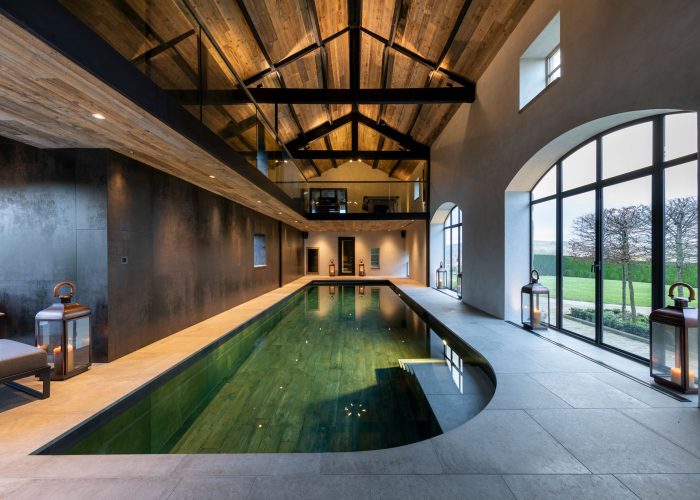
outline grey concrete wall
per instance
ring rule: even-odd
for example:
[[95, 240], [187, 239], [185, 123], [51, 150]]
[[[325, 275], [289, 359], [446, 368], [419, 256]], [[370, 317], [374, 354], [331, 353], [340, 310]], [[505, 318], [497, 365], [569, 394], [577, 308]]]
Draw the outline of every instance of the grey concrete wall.
[[[555, 160], [580, 142], [616, 124], [667, 109], [700, 110], [698, 48], [700, 44], [700, 2], [693, 0], [590, 0], [584, 1], [536, 0], [521, 22], [477, 83], [477, 101], [458, 111], [433, 146], [431, 157], [431, 211], [448, 200], [462, 207], [464, 224], [463, 263], [465, 276], [464, 301], [499, 317], [511, 317], [515, 283], [527, 283], [528, 270], [522, 259], [512, 260], [511, 256], [527, 254], [529, 237], [515, 224], [510, 224], [517, 234], [509, 235], [506, 223], [506, 190], [526, 192]], [[559, 10], [561, 18], [562, 78], [519, 112], [519, 57]], [[525, 220], [510, 206], [508, 217]]]
[[104, 152], [93, 150], [56, 151], [48, 152], [0, 138], [0, 311], [6, 312], [5, 337], [29, 343], [34, 343], [34, 315], [55, 301], [52, 295], [53, 286], [60, 281], [71, 281], [77, 284], [76, 300], [93, 309], [93, 342], [97, 352], [104, 348], [107, 318], [107, 298], [106, 165]]
[[[77, 300], [93, 309], [93, 361], [110, 361], [186, 327], [268, 291], [303, 275], [303, 252], [300, 232], [237, 204], [107, 150], [74, 150], [44, 151], [0, 138], [0, 311], [8, 313], [5, 336], [33, 344], [33, 316], [54, 301], [51, 292], [56, 281], [68, 280], [77, 283]], [[266, 234], [268, 266], [253, 268], [253, 233]], [[280, 273], [280, 252], [285, 266]]]

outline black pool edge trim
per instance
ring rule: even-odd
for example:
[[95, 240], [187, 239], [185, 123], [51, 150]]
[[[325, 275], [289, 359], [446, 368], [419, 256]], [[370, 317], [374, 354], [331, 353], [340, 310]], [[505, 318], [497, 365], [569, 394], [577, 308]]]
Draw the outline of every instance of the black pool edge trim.
[[497, 383], [495, 372], [484, 356], [476, 349], [450, 329], [388, 279], [327, 280], [317, 279], [309, 282], [265, 309], [257, 313], [247, 320], [153, 378], [74, 426], [31, 453], [29, 455], [65, 455], [77, 443], [84, 439], [97, 428], [111, 420], [116, 414], [127, 410], [139, 402], [144, 396], [165, 384], [257, 321], [283, 307], [305, 289], [320, 285], [341, 286], [364, 285], [387, 286], [412, 309], [431, 328], [441, 336], [447, 337], [471, 351], [478, 356], [480, 362], [479, 366], [494, 384], [494, 394]]
[[523, 330], [551, 343], [559, 347], [601, 366], [640, 384], [646, 387], [654, 390], [679, 402], [692, 402], [691, 400], [663, 388], [647, 382], [614, 367], [604, 362], [591, 357], [583, 353], [538, 333], [523, 327], [523, 326], [507, 319], [505, 322]]

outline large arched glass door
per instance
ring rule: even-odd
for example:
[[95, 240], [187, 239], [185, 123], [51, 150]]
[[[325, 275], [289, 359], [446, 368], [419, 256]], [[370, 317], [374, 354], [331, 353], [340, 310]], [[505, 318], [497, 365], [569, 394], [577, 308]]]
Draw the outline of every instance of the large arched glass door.
[[551, 326], [639, 358], [649, 358], [648, 317], [651, 310], [666, 305], [668, 285], [676, 281], [686, 281], [697, 289], [698, 210], [697, 205], [697, 113], [675, 113], [637, 121], [602, 133], [573, 150], [561, 159], [544, 175], [531, 194], [532, 235], [531, 248], [533, 267], [540, 271], [541, 281], [551, 289], [554, 306]]
[[446, 287], [457, 292], [458, 275], [461, 271], [462, 219], [462, 211], [455, 205], [445, 219], [443, 230], [443, 255], [444, 265], [447, 272], [447, 278]]

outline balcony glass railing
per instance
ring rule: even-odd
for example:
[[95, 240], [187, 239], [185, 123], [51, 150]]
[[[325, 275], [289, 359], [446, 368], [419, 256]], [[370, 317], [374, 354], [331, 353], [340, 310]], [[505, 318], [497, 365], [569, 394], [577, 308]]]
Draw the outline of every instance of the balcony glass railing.
[[[253, 101], [228, 57], [235, 53], [227, 47], [225, 52], [200, 22], [188, 2], [176, 0], [146, 0], [138, 2], [111, 0], [95, 3], [72, 0], [59, 0], [63, 5], [162, 89], [171, 93], [183, 107], [223, 140], [249, 164], [275, 182], [293, 198], [299, 196], [297, 190], [289, 188], [296, 183], [304, 183], [308, 176], [303, 169], [309, 167], [296, 160], [292, 160], [277, 132], [277, 109], [275, 105], [259, 105]], [[217, 104], [217, 98], [228, 91], [234, 91], [245, 96], [234, 105], [229, 98]]]
[[283, 184], [286, 192], [290, 194], [307, 214], [321, 215], [338, 214], [373, 214], [378, 215], [408, 213], [426, 213], [425, 189], [427, 184], [421, 181], [381, 181], [377, 182], [369, 181], [348, 182], [344, 181], [311, 181], [303, 183], [293, 182]]

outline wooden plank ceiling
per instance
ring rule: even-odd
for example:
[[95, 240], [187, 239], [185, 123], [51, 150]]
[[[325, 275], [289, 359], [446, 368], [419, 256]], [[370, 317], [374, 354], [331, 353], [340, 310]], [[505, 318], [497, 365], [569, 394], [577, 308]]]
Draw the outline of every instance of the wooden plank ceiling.
[[[252, 88], [348, 89], [351, 85], [350, 34], [353, 0], [64, 0], [60, 2], [166, 90], [197, 90], [200, 79], [198, 71], [197, 19], [201, 21], [245, 85]], [[436, 88], [477, 81], [533, 0], [361, 0], [359, 84], [361, 88]], [[460, 104], [393, 104], [389, 105], [359, 105], [356, 110], [378, 124], [383, 124], [425, 145], [432, 145]], [[351, 104], [285, 104], [278, 107], [278, 135], [286, 144], [325, 124], [332, 123], [354, 110]], [[204, 121], [238, 151], [253, 152], [256, 147], [255, 109], [254, 105], [206, 105]], [[208, 89], [235, 89], [239, 83], [215, 49], [204, 38]], [[345, 124], [307, 145], [310, 150], [350, 150], [352, 146], [352, 127]], [[403, 146], [367, 126], [358, 126], [358, 146], [360, 150], [399, 151]], [[375, 160], [370, 163], [390, 176], [406, 180], [415, 166], [415, 160]], [[339, 165], [341, 160], [307, 160], [299, 163], [308, 178]], [[270, 123], [275, 123], [275, 105], [259, 105]]]

